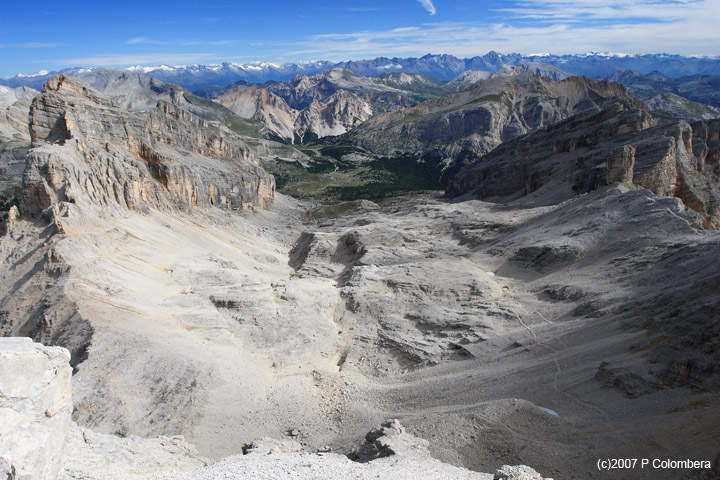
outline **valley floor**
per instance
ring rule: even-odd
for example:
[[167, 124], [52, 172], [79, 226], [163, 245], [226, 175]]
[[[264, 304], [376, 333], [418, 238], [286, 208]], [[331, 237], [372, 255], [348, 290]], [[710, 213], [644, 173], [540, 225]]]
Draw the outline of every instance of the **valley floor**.
[[[397, 417], [411, 434], [428, 440], [431, 454], [446, 463], [490, 473], [503, 464], [526, 464], [554, 478], [619, 478], [614, 472], [598, 472], [597, 460], [607, 458], [691, 459], [716, 461], [720, 452], [720, 408], [713, 369], [683, 372], [681, 362], [692, 357], [692, 340], [712, 327], [712, 304], [719, 294], [702, 286], [717, 281], [719, 232], [697, 229], [676, 199], [659, 199], [647, 191], [615, 185], [552, 207], [529, 208], [472, 201], [451, 204], [430, 194], [400, 198], [378, 205], [361, 200], [337, 216], [279, 195], [266, 213], [199, 211], [192, 214], [87, 212], [72, 208], [61, 218], [63, 235], [42, 236], [42, 225], [19, 224], [1, 243], [7, 258], [1, 278], [24, 292], [17, 311], [37, 301], [55, 305], [55, 315], [74, 308], [79, 346], [73, 383], [76, 422], [95, 431], [129, 436], [183, 435], [206, 458], [217, 459], [242, 452], [242, 446], [260, 437], [290, 438], [310, 452], [328, 446], [341, 454], [356, 449], [370, 427]], [[699, 470], [633, 470], [633, 478], [707, 478]], [[152, 471], [179, 466], [169, 461]], [[68, 454], [68, 471], [73, 471], [73, 453]], [[680, 304], [686, 313], [670, 313]]]

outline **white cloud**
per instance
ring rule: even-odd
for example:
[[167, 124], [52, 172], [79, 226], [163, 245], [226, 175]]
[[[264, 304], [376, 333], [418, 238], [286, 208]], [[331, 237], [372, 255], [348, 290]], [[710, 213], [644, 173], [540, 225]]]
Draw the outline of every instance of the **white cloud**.
[[497, 10], [508, 13], [511, 17], [547, 21], [568, 21], [577, 22], [600, 21], [614, 21], [625, 22], [648, 21], [671, 22], [687, 19], [695, 15], [706, 13], [712, 16], [717, 16], [717, 7], [716, 0], [524, 0], [514, 2], [516, 6]]
[[143, 36], [138, 36], [140, 37], [135, 37], [126, 41], [125, 44], [143, 44], [148, 42], [149, 40], [148, 38]]
[[304, 41], [296, 42], [282, 57], [286, 59], [321, 58], [326, 59], [371, 58], [377, 56], [413, 56], [428, 53], [446, 53], [458, 56], [475, 56], [493, 50], [504, 53], [538, 51], [560, 54], [599, 51], [621, 52], [630, 54], [663, 53], [690, 55], [720, 55], [720, 10], [714, 0], [523, 0], [516, 2], [511, 9], [496, 10], [500, 15], [497, 23], [471, 22], [439, 22], [380, 31], [371, 30], [311, 36]]
[[430, 15], [435, 15], [436, 13], [436, 9], [434, 5], [432, 0], [418, 0], [422, 7], [428, 11]]

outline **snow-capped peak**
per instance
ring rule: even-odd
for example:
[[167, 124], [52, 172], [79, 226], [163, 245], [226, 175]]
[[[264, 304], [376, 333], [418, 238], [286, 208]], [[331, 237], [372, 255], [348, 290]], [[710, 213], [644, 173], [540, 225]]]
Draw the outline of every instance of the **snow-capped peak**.
[[22, 73], [17, 75], [17, 77], [22, 78], [30, 78], [42, 76], [47, 75], [49, 72], [46, 70], [41, 70], [33, 74], [24, 74]]

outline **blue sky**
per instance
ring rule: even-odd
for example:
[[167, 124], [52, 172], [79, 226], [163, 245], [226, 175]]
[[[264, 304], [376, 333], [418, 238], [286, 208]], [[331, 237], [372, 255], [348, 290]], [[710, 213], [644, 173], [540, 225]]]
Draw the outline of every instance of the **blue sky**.
[[113, 66], [234, 62], [361, 59], [382, 56], [418, 56], [428, 53], [447, 53], [466, 58], [493, 50], [503, 53], [583, 53], [589, 51], [608, 51], [624, 53], [676, 53], [686, 55], [720, 55], [720, 0], [515, 0], [495, 1], [463, 0], [321, 0], [209, 1], [128, 1], [120, 2], [77, 1], [71, 2], [23, 1], [5, 2], [0, 20], [0, 76], [77, 66]]

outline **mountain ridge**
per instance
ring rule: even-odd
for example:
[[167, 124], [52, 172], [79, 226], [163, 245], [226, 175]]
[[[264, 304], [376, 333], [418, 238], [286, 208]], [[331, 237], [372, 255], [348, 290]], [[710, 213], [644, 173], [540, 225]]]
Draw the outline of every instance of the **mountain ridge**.
[[[645, 74], [656, 71], [675, 78], [685, 75], [720, 75], [720, 60], [716, 57], [690, 57], [665, 53], [636, 55], [597, 53], [556, 55], [552, 54], [522, 54], [518, 53], [502, 54], [492, 51], [486, 54], [463, 59], [450, 55], [427, 55], [420, 57], [394, 58], [380, 57], [371, 59], [334, 62], [325, 60], [287, 63], [259, 62], [243, 64], [227, 62], [211, 65], [174, 66], [162, 65], [154, 67], [139, 66], [127, 67], [129, 71], [146, 73], [166, 82], [180, 85], [190, 90], [213, 85], [226, 85], [239, 80], [261, 83], [270, 80], [286, 81], [298, 74], [312, 75], [336, 68], [341, 68], [367, 76], [372, 76], [399, 71], [429, 75], [447, 81], [468, 70], [495, 71], [505, 66], [514, 66], [529, 62], [539, 62], [551, 65], [574, 75], [585, 75], [593, 78], [607, 76], [621, 70], [634, 70], [641, 74]], [[37, 89], [50, 78], [60, 73], [72, 75], [93, 69], [76, 67], [50, 72], [41, 71], [36, 74], [21, 74], [0, 79], [0, 84], [12, 87], [27, 86]]]

